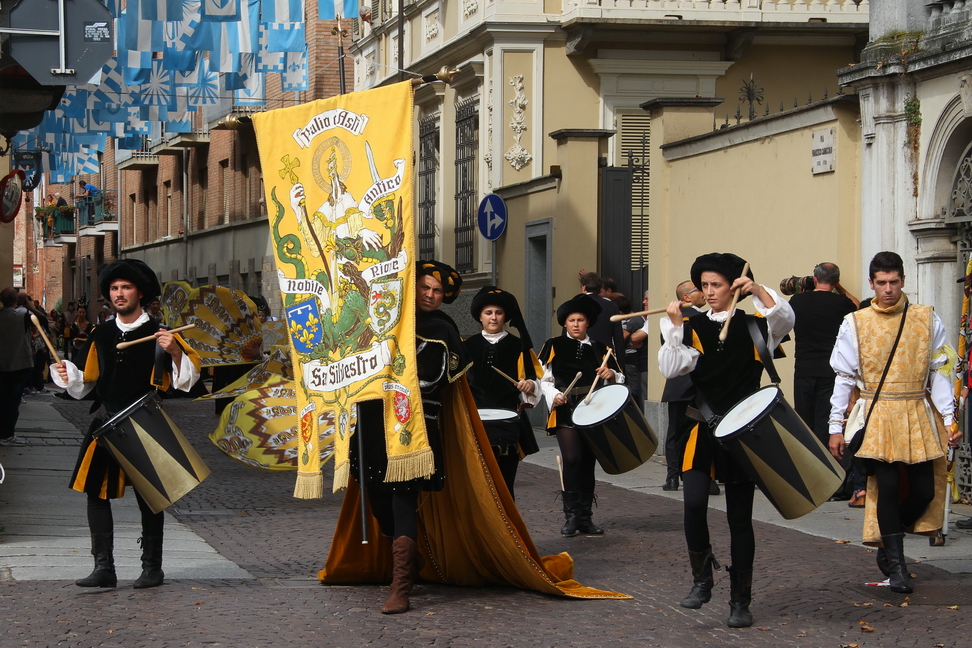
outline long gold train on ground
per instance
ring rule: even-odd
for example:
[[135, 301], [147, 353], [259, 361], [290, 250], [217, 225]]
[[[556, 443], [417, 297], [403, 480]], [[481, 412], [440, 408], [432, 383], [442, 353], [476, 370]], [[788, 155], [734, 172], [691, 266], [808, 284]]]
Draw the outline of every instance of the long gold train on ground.
[[768, 385], [733, 407], [715, 430], [716, 437], [742, 466], [764, 494], [785, 519], [795, 519], [813, 511], [830, 498], [844, 480], [845, 472], [833, 457], [785, 400], [777, 387]]

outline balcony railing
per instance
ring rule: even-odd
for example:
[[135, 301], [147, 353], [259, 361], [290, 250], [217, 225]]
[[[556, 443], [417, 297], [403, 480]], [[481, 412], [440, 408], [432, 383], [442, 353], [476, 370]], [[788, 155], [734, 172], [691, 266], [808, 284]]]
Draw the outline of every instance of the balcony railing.
[[564, 18], [589, 17], [619, 17], [616, 13], [623, 12], [627, 18], [639, 18], [676, 20], [704, 20], [774, 22], [803, 22], [810, 19], [824, 20], [830, 22], [868, 22], [869, 0], [643, 0], [639, 3], [628, 0], [564, 0]]
[[76, 230], [75, 221], [75, 208], [70, 206], [63, 208], [52, 206], [40, 207], [35, 210], [35, 216], [41, 223], [44, 233], [45, 240], [59, 237], [63, 235], [74, 235]]
[[84, 196], [76, 198], [76, 206], [78, 210], [78, 222], [80, 228], [93, 227], [106, 222], [117, 222], [117, 217], [115, 210], [115, 191], [103, 191], [93, 196]]

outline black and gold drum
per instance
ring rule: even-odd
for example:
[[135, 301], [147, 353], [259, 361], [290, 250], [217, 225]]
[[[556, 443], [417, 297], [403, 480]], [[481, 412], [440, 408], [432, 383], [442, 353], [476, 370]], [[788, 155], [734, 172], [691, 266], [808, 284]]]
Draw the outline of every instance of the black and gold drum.
[[155, 391], [151, 391], [107, 420], [94, 433], [94, 437], [110, 451], [130, 481], [154, 512], [158, 513], [178, 500], [202, 482], [211, 473], [202, 459], [161, 406]]
[[658, 445], [658, 440], [637, 403], [630, 395], [630, 391], [625, 385], [608, 385], [593, 392], [588, 403], [581, 399], [573, 410], [572, 421], [590, 447], [603, 470], [609, 474], [621, 474], [641, 466], [653, 455]]
[[786, 401], [778, 387], [773, 385], [762, 388], [732, 407], [722, 419], [714, 431], [715, 437], [743, 468], [764, 494], [785, 519], [798, 518], [814, 510], [830, 498], [843, 483], [845, 472], [834, 458]]

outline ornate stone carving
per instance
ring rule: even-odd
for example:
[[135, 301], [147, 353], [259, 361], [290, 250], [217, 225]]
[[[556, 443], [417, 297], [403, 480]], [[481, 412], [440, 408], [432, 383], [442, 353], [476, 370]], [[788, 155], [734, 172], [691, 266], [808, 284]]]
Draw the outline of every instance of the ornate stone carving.
[[523, 132], [527, 130], [525, 123], [525, 109], [528, 105], [523, 82], [523, 74], [511, 77], [509, 83], [514, 88], [516, 95], [508, 103], [513, 109], [513, 120], [509, 125], [514, 134], [514, 144], [506, 153], [504, 157], [517, 172], [528, 165], [533, 159], [531, 154], [520, 143]]
[[485, 152], [483, 157], [487, 170], [486, 176], [487, 190], [491, 193], [493, 188], [492, 178], [493, 160], [492, 156], [493, 140], [493, 79], [491, 73], [487, 73], [486, 78], [486, 135], [487, 133]]
[[463, 0], [463, 19], [467, 20], [478, 12], [479, 6], [479, 0]]
[[430, 42], [436, 38], [437, 38], [440, 32], [439, 19], [439, 11], [437, 10], [428, 13], [425, 17], [425, 34], [426, 42]]

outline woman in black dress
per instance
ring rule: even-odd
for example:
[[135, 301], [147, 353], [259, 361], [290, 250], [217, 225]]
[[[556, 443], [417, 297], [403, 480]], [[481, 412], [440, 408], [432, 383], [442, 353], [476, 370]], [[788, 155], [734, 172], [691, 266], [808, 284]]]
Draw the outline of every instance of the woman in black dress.
[[[514, 483], [521, 452], [531, 454], [539, 450], [534, 434], [525, 410], [538, 402], [540, 394], [538, 375], [539, 364], [532, 350], [532, 342], [522, 317], [516, 298], [510, 293], [493, 286], [486, 286], [473, 298], [470, 310], [471, 317], [482, 325], [482, 334], [470, 336], [463, 342], [474, 365], [468, 374], [469, 384], [478, 408], [482, 410], [506, 410], [517, 414], [514, 418], [482, 421], [506, 485], [514, 498]], [[507, 323], [518, 330], [519, 337], [510, 335], [504, 328]], [[494, 368], [517, 380], [515, 384], [497, 372]]]

